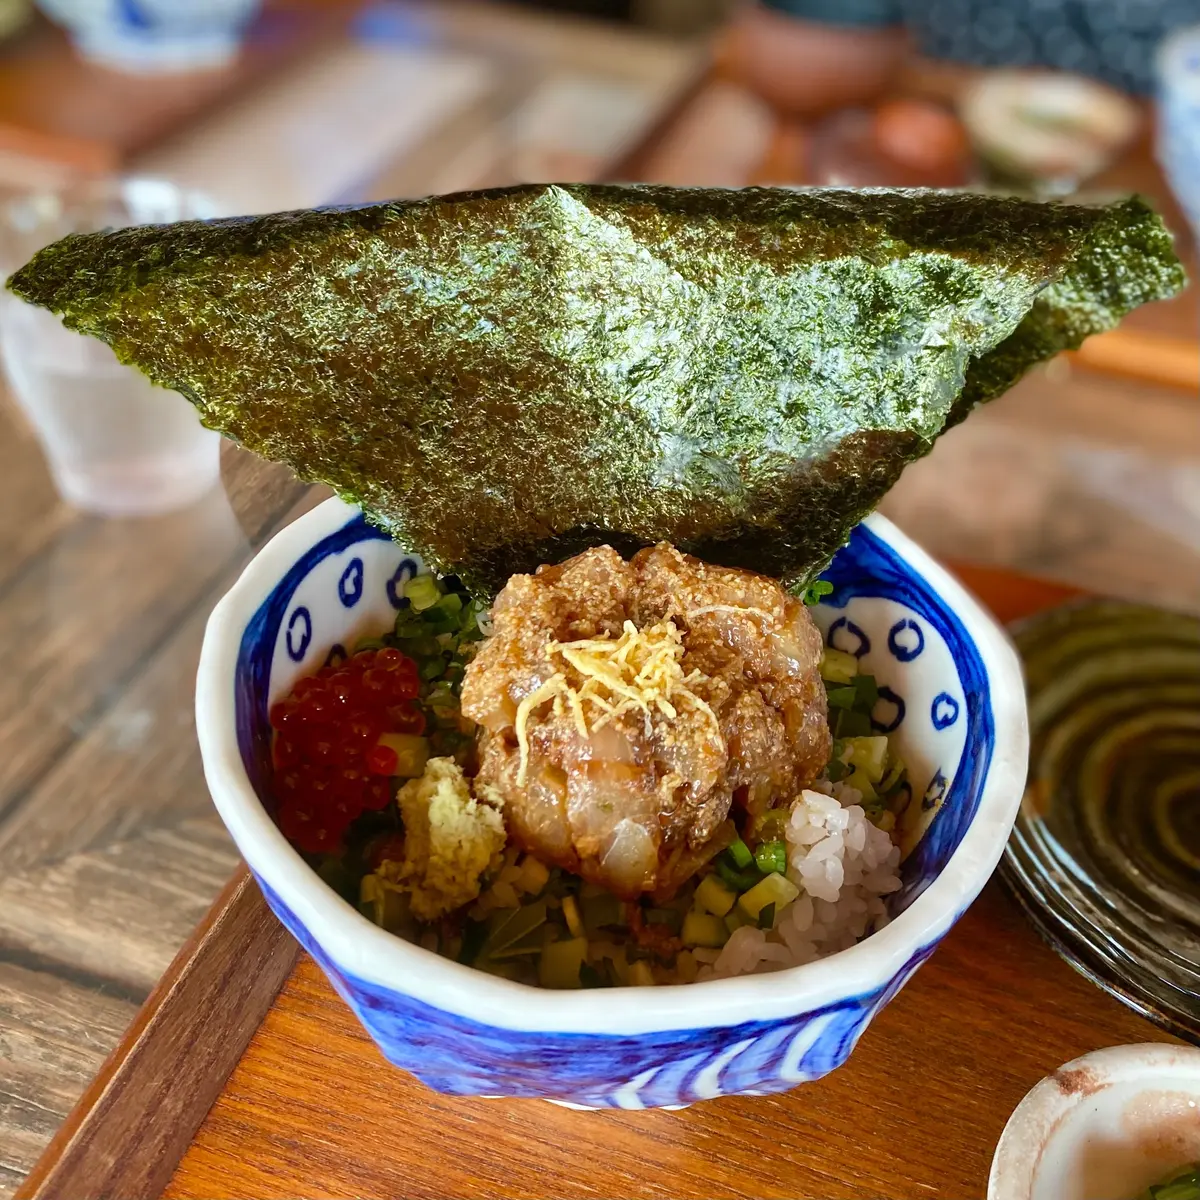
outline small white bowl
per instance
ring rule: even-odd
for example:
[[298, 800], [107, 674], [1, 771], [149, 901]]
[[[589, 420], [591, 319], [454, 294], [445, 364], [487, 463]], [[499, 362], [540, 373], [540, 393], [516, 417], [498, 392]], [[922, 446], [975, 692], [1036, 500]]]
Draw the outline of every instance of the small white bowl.
[[989, 1181], [987, 1200], [1129, 1200], [1179, 1167], [1200, 1160], [1200, 1049], [1163, 1043], [1149, 1043], [1108, 1048], [1090, 1053], [1066, 1064], [1035, 1086], [1013, 1113], [999, 1141]]

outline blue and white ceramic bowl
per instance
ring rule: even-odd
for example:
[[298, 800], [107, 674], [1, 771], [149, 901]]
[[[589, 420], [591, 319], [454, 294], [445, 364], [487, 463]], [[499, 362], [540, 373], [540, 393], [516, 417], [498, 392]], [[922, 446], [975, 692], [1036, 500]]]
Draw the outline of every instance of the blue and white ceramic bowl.
[[904, 888], [891, 897], [892, 923], [852, 948], [815, 963], [773, 973], [683, 986], [571, 992], [545, 991], [493, 978], [423, 950], [374, 926], [324, 884], [280, 834], [263, 805], [269, 789], [269, 704], [324, 661], [332, 646], [390, 627], [400, 587], [422, 563], [366, 524], [354, 509], [332, 499], [300, 519], [266, 546], [211, 615], [204, 643], [197, 688], [197, 722], [207, 779], [219, 810], [275, 913], [319, 964], [389, 1060], [443, 1093], [545, 1098], [582, 1106], [635, 1108], [682, 1105], [727, 1094], [767, 1094], [820, 1077], [845, 1061], [873, 1016], [894, 996], [975, 898], [999, 860], [1022, 794], [1029, 748], [1022, 681], [1014, 652], [997, 626], [952, 578], [881, 516], [866, 520], [826, 574], [836, 589], [815, 615], [834, 645], [857, 655], [882, 685], [876, 725], [893, 732], [917, 789], [912, 807], [925, 832], [903, 865]]

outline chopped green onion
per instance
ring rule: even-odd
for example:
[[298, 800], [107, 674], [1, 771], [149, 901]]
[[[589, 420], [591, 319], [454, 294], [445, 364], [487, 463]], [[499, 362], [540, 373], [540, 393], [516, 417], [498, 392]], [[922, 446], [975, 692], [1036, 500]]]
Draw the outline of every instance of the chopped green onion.
[[442, 593], [435, 578], [430, 574], [415, 576], [405, 584], [403, 594], [405, 598], [409, 600], [413, 610], [419, 612], [432, 607], [439, 602]]
[[858, 673], [858, 661], [853, 655], [826, 646], [820, 666], [821, 677], [828, 682], [838, 684], [850, 684]]
[[825, 580], [819, 579], [808, 585], [802, 596], [802, 603], [807, 606], [813, 606], [820, 603], [822, 598], [833, 593], [834, 589], [833, 585]]
[[602, 890], [599, 895], [586, 894], [581, 890], [579, 897], [579, 906], [585, 927], [589, 933], [605, 927], [622, 927], [627, 924], [622, 903], [616, 896]]
[[445, 659], [440, 656], [427, 661], [420, 666], [419, 673], [421, 680], [430, 682], [440, 677], [443, 673], [447, 664]]
[[835, 722], [834, 733], [836, 737], [843, 738], [869, 736], [872, 731], [870, 718], [866, 715], [855, 711], [839, 710]]
[[845, 779], [851, 772], [851, 768], [839, 759], [835, 757], [831, 759], [826, 769], [826, 775], [831, 782], [838, 782]]
[[721, 919], [715, 916], [692, 910], [686, 914], [682, 925], [681, 938], [685, 945], [712, 948], [720, 948], [728, 938], [729, 932]]
[[769, 930], [773, 928], [774, 924], [776, 909], [776, 902], [772, 901], [762, 907], [759, 911], [757, 920], [758, 928], [764, 930]]
[[715, 861], [716, 870], [721, 879], [733, 889], [735, 893], [740, 893], [755, 885], [761, 878], [761, 874], [754, 864], [742, 870], [738, 870], [727, 860], [725, 856], [721, 855]]
[[754, 860], [754, 856], [745, 842], [737, 837], [727, 848], [725, 852], [729, 857], [735, 867], [740, 869], [748, 867]]
[[851, 686], [837, 686], [827, 690], [827, 702], [832, 707], [846, 710], [854, 708], [858, 694], [857, 689]]
[[772, 873], [781, 873], [787, 870], [787, 846], [784, 840], [772, 840], [760, 844], [755, 854], [755, 861], [758, 868], [764, 875]]
[[878, 686], [874, 676], [867, 674], [860, 674], [855, 678], [854, 685], [857, 696], [856, 708], [869, 716], [879, 698]]

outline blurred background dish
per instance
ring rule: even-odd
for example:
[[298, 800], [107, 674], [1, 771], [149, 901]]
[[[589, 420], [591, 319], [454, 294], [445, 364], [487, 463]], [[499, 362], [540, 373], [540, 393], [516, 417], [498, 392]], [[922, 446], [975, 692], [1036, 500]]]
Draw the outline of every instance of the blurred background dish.
[[1082, 1056], [1062, 1066], [1035, 1086], [1013, 1113], [999, 1140], [988, 1185], [987, 1200], [1139, 1200], [1146, 1195], [1164, 1200], [1186, 1200], [1196, 1192], [1190, 1187], [1154, 1187], [1183, 1166], [1200, 1161], [1200, 1051], [1165, 1044], [1112, 1046]]
[[1069, 194], [1108, 167], [1131, 142], [1141, 124], [1141, 114], [1133, 102], [1113, 89], [1086, 78], [1060, 73], [1026, 70], [989, 72], [968, 86], [960, 102], [960, 114], [978, 154], [997, 182], [1014, 183], [1043, 194]]
[[209, 70], [225, 66], [237, 56], [243, 31], [261, 7], [261, 0], [37, 0], [44, 12], [67, 29], [81, 57], [113, 70], [136, 73], [152, 73]]
[[1002, 873], [1042, 935], [1084, 974], [1169, 1030], [1200, 1045], [1200, 778], [1200, 620], [1143, 606], [1099, 601], [1057, 609], [1019, 625], [1013, 634], [1025, 666], [1031, 725], [1030, 774], [1022, 807], [1002, 864]]

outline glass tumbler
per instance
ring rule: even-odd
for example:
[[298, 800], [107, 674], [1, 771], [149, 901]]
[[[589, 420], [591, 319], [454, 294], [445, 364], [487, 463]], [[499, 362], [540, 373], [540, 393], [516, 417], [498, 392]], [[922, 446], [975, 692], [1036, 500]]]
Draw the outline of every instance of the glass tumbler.
[[[65, 329], [56, 315], [30, 305], [6, 291], [0, 293], [0, 346], [11, 393], [36, 433], [61, 496], [78, 508], [110, 516], [148, 515], [184, 507], [208, 491], [219, 478], [219, 435], [203, 427], [193, 406], [178, 393], [154, 386], [136, 370], [120, 363], [108, 345]], [[69, 191], [21, 196], [0, 205], [0, 268], [6, 278], [40, 248], [69, 233], [211, 216], [211, 206], [202, 198], [162, 181], [130, 179], [86, 184]]]

